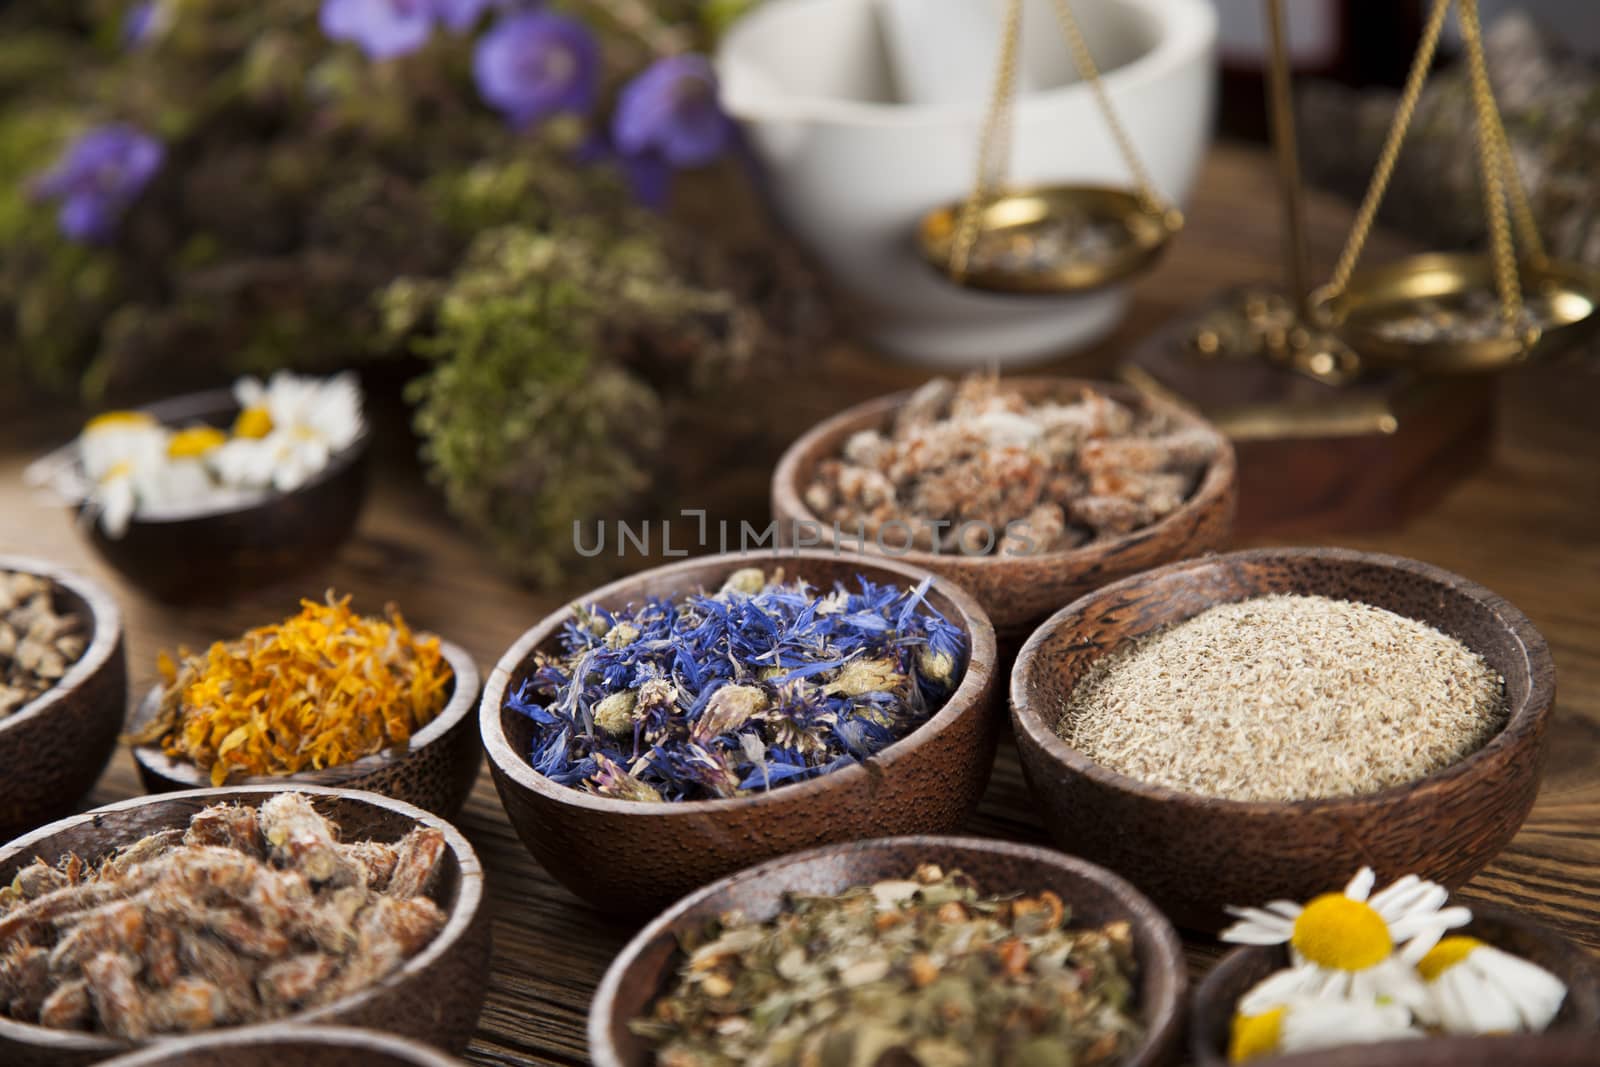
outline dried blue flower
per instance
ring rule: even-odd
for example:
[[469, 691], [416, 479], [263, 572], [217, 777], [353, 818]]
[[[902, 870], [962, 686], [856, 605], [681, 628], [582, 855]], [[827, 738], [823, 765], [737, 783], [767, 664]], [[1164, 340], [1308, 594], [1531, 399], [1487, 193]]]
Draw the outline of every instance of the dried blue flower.
[[529, 763], [553, 781], [620, 799], [675, 801], [733, 796], [819, 776], [869, 758], [925, 722], [957, 686], [966, 653], [965, 636], [925, 601], [931, 579], [908, 591], [860, 579], [858, 592], [839, 586], [825, 596], [801, 583], [770, 583], [759, 573], [738, 572], [716, 595], [692, 595], [679, 602], [654, 599], [620, 612], [581, 607], [560, 634], [561, 654], [540, 657], [533, 671], [511, 690], [506, 707], [528, 717], [535, 727]]
[[97, 242], [109, 239], [124, 212], [159, 170], [165, 154], [161, 143], [131, 125], [119, 123], [93, 128], [77, 138], [53, 167], [33, 182], [31, 190], [35, 197], [59, 201], [58, 223], [64, 235], [78, 241]]
[[587, 27], [576, 19], [546, 11], [514, 15], [501, 21], [477, 43], [473, 61], [474, 77], [481, 97], [517, 126], [524, 126], [559, 112], [587, 113], [594, 106], [601, 75], [599, 48]]
[[420, 49], [432, 36], [435, 17], [434, 0], [323, 0], [320, 12], [320, 26], [329, 38], [356, 44], [369, 58], [381, 60], [399, 57]]
[[143, 0], [127, 9], [123, 17], [121, 28], [124, 47], [137, 48], [151, 42], [165, 30], [170, 21], [170, 7], [166, 0]]

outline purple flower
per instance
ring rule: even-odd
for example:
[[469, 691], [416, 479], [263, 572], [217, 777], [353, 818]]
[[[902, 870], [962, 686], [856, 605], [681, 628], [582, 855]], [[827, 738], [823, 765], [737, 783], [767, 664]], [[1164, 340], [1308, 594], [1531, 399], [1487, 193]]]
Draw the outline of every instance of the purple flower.
[[586, 112], [592, 107], [599, 87], [600, 63], [599, 49], [586, 26], [580, 21], [554, 13], [540, 12], [521, 14], [504, 19], [480, 40], [474, 54], [473, 70], [478, 89], [485, 101], [520, 127], [561, 111]]
[[453, 33], [463, 33], [472, 30], [486, 10], [505, 6], [506, 0], [433, 0], [434, 10], [437, 18]]
[[165, 153], [161, 143], [128, 124], [112, 124], [88, 130], [75, 141], [52, 168], [36, 180], [31, 189], [35, 196], [61, 202], [57, 220], [63, 233], [74, 240], [96, 242], [109, 238], [122, 214], [160, 168]]
[[397, 57], [416, 51], [427, 42], [433, 31], [435, 12], [433, 0], [324, 0], [319, 14], [321, 26], [328, 38], [356, 43], [369, 58], [380, 60]]
[[169, 17], [162, 0], [144, 0], [127, 9], [122, 22], [123, 45], [128, 48], [137, 48], [149, 42], [164, 30]]
[[716, 79], [709, 61], [702, 55], [688, 54], [660, 58], [623, 88], [612, 122], [613, 141], [623, 156], [655, 154], [674, 168], [696, 167], [712, 162], [725, 151], [732, 139], [733, 126], [718, 105]]

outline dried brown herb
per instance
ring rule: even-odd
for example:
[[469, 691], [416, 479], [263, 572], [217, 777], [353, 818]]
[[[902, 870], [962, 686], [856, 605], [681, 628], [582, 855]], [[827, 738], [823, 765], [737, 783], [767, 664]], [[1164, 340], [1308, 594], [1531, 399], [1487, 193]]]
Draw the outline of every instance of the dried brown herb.
[[328, 1003], [385, 977], [425, 947], [445, 924], [444, 912], [425, 894], [436, 877], [446, 846], [440, 830], [420, 826], [396, 844], [369, 841], [341, 844], [337, 830], [301, 793], [275, 795], [259, 808], [217, 805], [195, 814], [186, 830], [162, 830], [93, 864], [69, 853], [52, 865], [39, 858], [0, 892], [0, 1010], [14, 1019], [129, 1038], [249, 1023]]
[[4, 719], [56, 685], [86, 649], [85, 621], [75, 613], [56, 610], [50, 581], [31, 573], [0, 570], [0, 719]]
[[982, 897], [966, 876], [925, 864], [908, 879], [884, 881], [831, 896], [792, 895], [782, 913], [761, 923], [732, 912], [683, 945], [686, 956], [673, 986], [631, 1029], [656, 1043], [656, 1062], [664, 1067], [775, 1067], [786, 1064], [844, 1067], [902, 1064], [942, 1067], [1010, 1063], [1028, 1067], [1085, 1067], [1116, 1063], [1142, 1036], [1134, 1005], [1135, 965], [1129, 925], [1121, 921], [1098, 929], [1072, 929], [1064, 903], [1052, 891], [1024, 897]]

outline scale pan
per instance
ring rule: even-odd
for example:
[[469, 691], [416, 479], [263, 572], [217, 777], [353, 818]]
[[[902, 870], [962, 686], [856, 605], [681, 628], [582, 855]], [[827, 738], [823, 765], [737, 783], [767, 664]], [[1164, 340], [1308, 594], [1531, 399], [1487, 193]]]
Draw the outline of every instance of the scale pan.
[[1572, 262], [1524, 262], [1519, 267], [1525, 311], [1525, 327], [1538, 327], [1533, 344], [1499, 333], [1500, 308], [1490, 257], [1482, 254], [1424, 254], [1356, 273], [1339, 295], [1316, 306], [1343, 341], [1365, 361], [1380, 365], [1398, 365], [1427, 371], [1488, 372], [1531, 359], [1548, 357], [1589, 335], [1600, 322], [1595, 313], [1600, 297], [1600, 273]]
[[923, 216], [916, 235], [923, 257], [952, 282], [971, 288], [996, 292], [1041, 295], [1090, 291], [1119, 282], [1152, 266], [1183, 221], [1176, 209], [1153, 215], [1135, 192], [1111, 187], [1058, 185], [1013, 189], [992, 198], [981, 211], [965, 273], [959, 280], [949, 276], [949, 260], [965, 202], [946, 205]]

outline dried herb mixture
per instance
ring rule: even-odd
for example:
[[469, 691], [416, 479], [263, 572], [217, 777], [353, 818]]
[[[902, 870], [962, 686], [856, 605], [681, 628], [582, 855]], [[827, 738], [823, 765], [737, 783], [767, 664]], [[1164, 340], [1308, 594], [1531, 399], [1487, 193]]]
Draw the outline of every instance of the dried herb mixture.
[[506, 705], [535, 723], [531, 762], [536, 770], [561, 784], [616, 798], [648, 802], [720, 798], [814, 777], [868, 758], [928, 720], [957, 686], [967, 654], [965, 635], [926, 602], [931, 579], [907, 590], [858, 579], [859, 592], [838, 585], [829, 593], [749, 567], [734, 573], [720, 591], [673, 601], [657, 598], [615, 613], [593, 606], [582, 608], [563, 631], [559, 655], [539, 654], [536, 670], [511, 692]]
[[87, 648], [86, 621], [75, 613], [56, 610], [51, 582], [31, 573], [0, 570], [0, 721], [54, 687]]
[[203, 656], [181, 650], [179, 664], [163, 653], [159, 663], [165, 686], [158, 713], [129, 739], [136, 744], [160, 743], [164, 751], [210, 771], [213, 785], [222, 785], [234, 771], [246, 775], [284, 775], [341, 765], [392, 748], [402, 748], [445, 707], [453, 676], [436, 637], [414, 634], [396, 607], [389, 605], [387, 620], [355, 615], [348, 596], [337, 600], [330, 591], [325, 604], [303, 599], [301, 613], [283, 622], [250, 630], [237, 640], [214, 643]]
[[260, 808], [217, 804], [194, 815], [187, 828], [157, 832], [94, 863], [70, 852], [52, 864], [39, 857], [0, 892], [0, 1010], [17, 1021], [136, 1039], [159, 1033], [187, 1032], [276, 1018], [339, 999], [380, 980], [431, 943], [447, 918], [428, 893], [448, 845], [439, 829], [419, 827], [395, 844], [372, 841], [339, 843], [337, 829], [300, 793], [271, 796]]
[[883, 881], [833, 896], [792, 895], [777, 917], [758, 923], [732, 912], [683, 945], [687, 957], [673, 986], [631, 1029], [656, 1043], [656, 1062], [664, 1067], [711, 1067], [904, 1063], [933, 1067], [1015, 1064], [1030, 1067], [1090, 1067], [1117, 1063], [1143, 1036], [1134, 1006], [1136, 970], [1130, 927], [1122, 921], [1096, 929], [1070, 929], [1068, 909], [1054, 892], [1010, 898], [982, 897], [962, 873], [924, 864], [909, 879]]
[[1177, 427], [1165, 414], [1128, 407], [1092, 389], [1071, 402], [1032, 402], [995, 375], [973, 375], [957, 383], [935, 378], [916, 392], [884, 430], [863, 430], [848, 439], [840, 456], [821, 462], [803, 499], [821, 521], [838, 524], [844, 537], [928, 551], [1027, 556], [1066, 550], [1135, 531], [1176, 510], [1192, 494], [1215, 451], [1215, 436], [1203, 430]]

